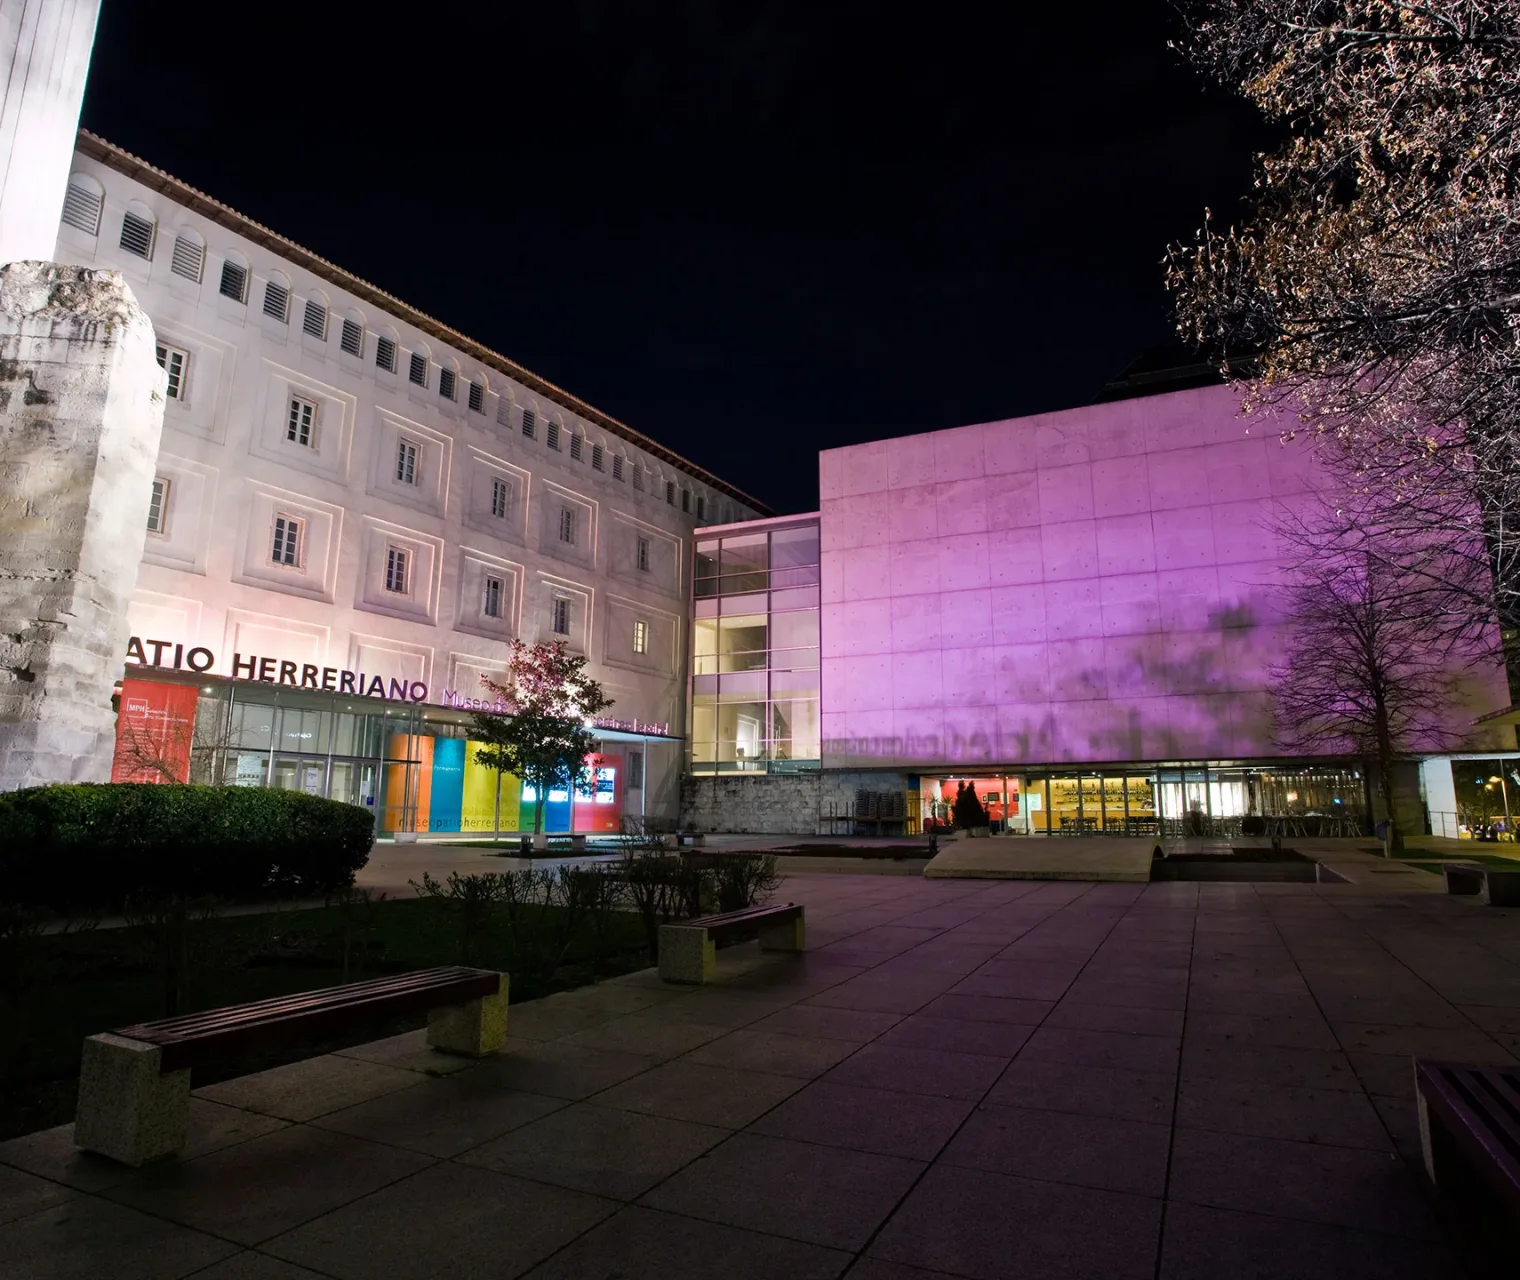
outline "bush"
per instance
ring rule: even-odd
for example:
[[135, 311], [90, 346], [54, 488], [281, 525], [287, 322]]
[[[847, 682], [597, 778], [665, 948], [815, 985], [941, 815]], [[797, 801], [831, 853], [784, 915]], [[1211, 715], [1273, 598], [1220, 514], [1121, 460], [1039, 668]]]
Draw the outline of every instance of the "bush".
[[0, 872], [10, 898], [59, 910], [81, 907], [119, 909], [130, 898], [174, 896], [244, 899], [266, 896], [319, 896], [351, 885], [373, 845], [373, 817], [366, 809], [290, 791], [191, 785], [122, 783], [57, 785], [12, 792], [0, 801], [0, 821], [7, 836], [0, 844]]

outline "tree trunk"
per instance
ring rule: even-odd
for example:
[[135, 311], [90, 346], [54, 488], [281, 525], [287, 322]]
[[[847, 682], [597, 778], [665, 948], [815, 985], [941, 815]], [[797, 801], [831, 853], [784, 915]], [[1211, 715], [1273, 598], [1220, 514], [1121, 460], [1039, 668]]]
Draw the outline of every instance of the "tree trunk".
[[1387, 709], [1382, 699], [1375, 700], [1375, 728], [1378, 754], [1377, 763], [1379, 787], [1385, 806], [1388, 833], [1385, 849], [1385, 857], [1404, 851], [1403, 838], [1396, 821], [1393, 798], [1393, 782], [1394, 750]]
[[499, 844], [500, 830], [500, 806], [502, 779], [502, 772], [498, 770], [495, 794], [493, 828], [493, 844]]

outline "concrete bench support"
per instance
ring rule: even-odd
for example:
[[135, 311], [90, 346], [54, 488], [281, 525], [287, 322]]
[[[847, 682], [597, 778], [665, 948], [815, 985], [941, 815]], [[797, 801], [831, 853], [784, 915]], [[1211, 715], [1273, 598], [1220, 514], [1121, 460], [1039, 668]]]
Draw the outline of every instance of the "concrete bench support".
[[443, 1052], [474, 1057], [489, 1056], [505, 1048], [507, 1034], [509, 974], [501, 973], [498, 993], [471, 1000], [464, 1004], [433, 1009], [428, 1012], [427, 1040], [430, 1047]]
[[76, 1145], [134, 1167], [174, 1154], [182, 1148], [188, 1136], [190, 1084], [190, 1069], [160, 1073], [161, 1047], [107, 1033], [86, 1038], [83, 1049], [74, 1139]]
[[753, 908], [661, 926], [659, 938], [659, 973], [663, 981], [687, 984], [701, 984], [710, 980], [714, 972], [717, 944], [758, 939], [762, 951], [799, 952], [805, 950], [805, 927], [802, 908], [793, 904]]
[[1443, 869], [1447, 894], [1477, 896], [1485, 903], [1496, 906], [1520, 906], [1520, 869], [1512, 870], [1469, 863], [1445, 863]]

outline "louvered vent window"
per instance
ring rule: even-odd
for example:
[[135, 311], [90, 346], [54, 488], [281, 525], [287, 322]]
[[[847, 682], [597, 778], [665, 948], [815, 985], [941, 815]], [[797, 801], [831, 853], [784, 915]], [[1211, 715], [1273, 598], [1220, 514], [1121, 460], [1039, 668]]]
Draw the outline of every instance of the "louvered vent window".
[[510, 419], [511, 401], [503, 394], [499, 399], [496, 420], [499, 425], [510, 426]]
[[151, 259], [153, 250], [156, 227], [155, 223], [129, 211], [124, 214], [119, 246], [127, 252], [145, 259]]
[[98, 233], [103, 201], [102, 196], [82, 186], [71, 184], [67, 187], [61, 221], [94, 237]]
[[396, 373], [397, 349], [395, 341], [385, 336], [379, 336], [377, 340], [376, 365], [392, 373]]
[[410, 358], [409, 379], [414, 384], [425, 387], [427, 383], [427, 370], [428, 362], [426, 357], [420, 353], [412, 353]]
[[304, 333], [317, 339], [325, 342], [327, 338], [328, 316], [328, 309], [320, 303], [313, 300], [307, 300], [304, 305], [302, 328]]
[[681, 493], [681, 508], [683, 512], [689, 513], [691, 505], [691, 494], [690, 490], [682, 488]]
[[583, 438], [579, 433], [572, 432], [570, 436], [570, 455], [573, 459], [578, 461], [583, 460]]
[[560, 427], [558, 423], [552, 421], [547, 424], [546, 435], [546, 443], [551, 449], [558, 450], [560, 447]]
[[364, 334], [363, 326], [358, 322], [351, 319], [343, 319], [340, 340], [340, 348], [343, 352], [353, 356], [362, 358]]
[[456, 400], [456, 374], [452, 369], [446, 368], [440, 368], [439, 390], [440, 396], [451, 401]]
[[184, 236], [176, 236], [171, 259], [171, 269], [172, 273], [198, 283], [202, 277], [205, 250], [204, 245], [197, 241]]
[[599, 445], [593, 445], [591, 456], [591, 464], [593, 468], [598, 471], [605, 471], [605, 454], [603, 446]]
[[642, 492], [646, 486], [645, 473], [642, 468], [635, 464], [633, 472], [633, 484], [635, 489]]
[[240, 303], [246, 303], [248, 273], [245, 267], [230, 261], [224, 261], [220, 278], [219, 293]]
[[667, 481], [665, 489], [665, 499], [668, 505], [674, 505], [676, 500], [676, 483]]
[[565, 508], [560, 512], [559, 533], [560, 541], [573, 546], [576, 539], [575, 514], [572, 510]]
[[536, 433], [536, 415], [533, 409], [526, 408], [522, 411], [521, 430], [524, 437], [534, 440]]
[[620, 481], [624, 480], [624, 457], [620, 454], [614, 454], [612, 461], [612, 474], [614, 479]]
[[470, 410], [479, 413], [484, 413], [485, 399], [485, 388], [483, 384], [472, 380], [468, 385], [467, 403]]
[[696, 501], [696, 513], [699, 520], [705, 520], [706, 516], [706, 496], [698, 494]]
[[271, 280], [266, 282], [262, 309], [264, 314], [283, 323], [288, 322], [290, 296], [289, 289], [277, 281]]

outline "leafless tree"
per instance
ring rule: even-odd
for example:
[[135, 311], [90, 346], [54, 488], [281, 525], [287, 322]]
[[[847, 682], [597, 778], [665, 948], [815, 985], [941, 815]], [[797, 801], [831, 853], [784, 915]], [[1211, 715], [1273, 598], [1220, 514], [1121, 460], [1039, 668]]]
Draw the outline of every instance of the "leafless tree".
[[1251, 402], [1289, 408], [1288, 432], [1309, 431], [1363, 513], [1383, 527], [1447, 540], [1463, 572], [1452, 584], [1470, 640], [1491, 629], [1495, 614], [1508, 635], [1520, 627], [1520, 238], [1516, 201], [1520, 161], [1520, 4], [1515, 0], [1178, 0], [1187, 31], [1176, 47], [1200, 70], [1242, 93], [1283, 130], [1281, 147], [1259, 158], [1255, 190], [1242, 217], [1224, 230], [1210, 220], [1192, 243], [1172, 247], [1166, 268], [1184, 334], [1217, 353], [1227, 369], [1251, 377]]
[[1468, 643], [1460, 626], [1443, 631], [1431, 622], [1458, 607], [1442, 597], [1437, 585], [1447, 553], [1441, 540], [1427, 538], [1423, 544], [1379, 543], [1363, 529], [1346, 529], [1342, 513], [1329, 504], [1281, 517], [1276, 531], [1289, 563], [1282, 593], [1288, 620], [1284, 655], [1271, 669], [1277, 742], [1284, 751], [1355, 755], [1369, 761], [1388, 817], [1390, 848], [1403, 847], [1393, 804], [1394, 765], [1407, 752], [1438, 750], [1452, 745], [1453, 731], [1447, 719], [1462, 672], [1487, 657], [1483, 650]]

